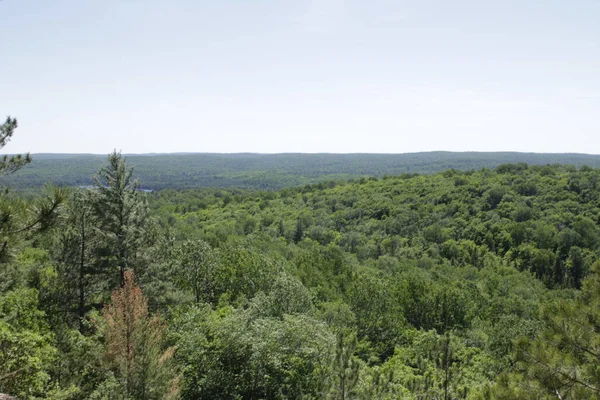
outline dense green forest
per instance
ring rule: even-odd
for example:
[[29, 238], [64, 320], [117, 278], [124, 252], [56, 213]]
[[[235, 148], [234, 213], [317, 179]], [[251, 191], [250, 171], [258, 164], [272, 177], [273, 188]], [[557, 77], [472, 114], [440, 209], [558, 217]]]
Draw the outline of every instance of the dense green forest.
[[29, 205], [9, 194], [2, 196], [2, 246], [0, 296], [0, 391], [21, 398], [79, 399], [399, 399], [427, 399], [600, 398], [598, 366], [600, 280], [598, 171], [589, 167], [508, 165], [468, 172], [450, 170], [432, 175], [411, 174], [317, 184], [268, 192], [216, 189], [141, 193], [124, 159], [115, 152], [96, 175], [96, 189], [46, 192]]
[[[127, 155], [128, 163], [134, 166], [143, 188], [157, 190], [168, 188], [180, 189], [184, 188], [219, 187], [271, 190], [321, 182], [329, 180], [343, 180], [368, 176], [396, 175], [403, 173], [434, 173], [449, 169], [466, 170], [496, 167], [501, 164], [526, 162], [531, 165], [566, 164], [577, 166], [587, 165], [596, 168], [600, 167], [600, 156], [581, 154], [546, 154], [499, 152], [488, 153], [476, 152], [455, 153], [451, 152], [425, 152], [404, 154], [207, 154], [169, 154]], [[105, 160], [105, 156], [76, 154], [35, 154], [29, 166], [9, 176], [0, 177], [0, 183], [16, 189], [39, 188], [49, 183], [66, 186], [87, 186], [93, 184], [93, 176]]]
[[[600, 213], [599, 170], [588, 166], [504, 164], [494, 169], [463, 171], [452, 169], [429, 175], [405, 174], [324, 182], [273, 191], [214, 189], [143, 191], [124, 157], [115, 152], [103, 160], [91, 188], [47, 188], [27, 200], [6, 189], [0, 197], [0, 392], [22, 399], [559, 399], [600, 399]], [[31, 164], [29, 156], [12, 156], [0, 162], [0, 174], [9, 175]], [[9, 118], [0, 128], [0, 149], [10, 139], [17, 123]]]

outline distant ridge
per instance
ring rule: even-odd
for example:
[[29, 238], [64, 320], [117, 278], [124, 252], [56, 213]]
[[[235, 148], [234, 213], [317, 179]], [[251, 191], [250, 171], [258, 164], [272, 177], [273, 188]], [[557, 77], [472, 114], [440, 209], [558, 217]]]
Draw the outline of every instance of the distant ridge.
[[[372, 176], [392, 175], [406, 173], [433, 173], [449, 169], [466, 170], [490, 168], [509, 163], [526, 163], [530, 165], [567, 164], [577, 167], [585, 165], [600, 169], [600, 155], [573, 153], [472, 152], [433, 151], [427, 152], [392, 154], [355, 153], [351, 154], [321, 153], [287, 153], [269, 154], [247, 153], [171, 153], [125, 154], [128, 163], [135, 167], [135, 176], [139, 178], [142, 188], [157, 190], [167, 188], [237, 188], [271, 190], [317, 182]], [[80, 154], [41, 153], [32, 155], [33, 162], [14, 175], [0, 178], [0, 184], [19, 189], [40, 187], [48, 183], [71, 186], [84, 186], [93, 183], [92, 177], [106, 159], [106, 155], [92, 154]]]
[[[576, 156], [593, 157], [600, 156], [600, 154], [582, 153], [573, 152], [557, 153], [524, 152], [514, 151], [501, 151], [497, 152], [477, 151], [462, 151], [458, 152], [441, 150], [414, 152], [396, 153], [363, 153], [359, 152], [349, 153], [321, 152], [308, 153], [296, 152], [265, 153], [255, 152], [174, 152], [162, 153], [158, 152], [142, 153], [121, 153], [126, 156], [163, 156], [186, 155], [197, 155], [232, 156], [241, 155], [264, 156], [279, 156], [292, 155], [315, 156], [321, 155], [344, 156], [362, 155], [363, 156], [399, 156], [420, 155], [439, 154], [488, 156], [486, 155], [520, 155], [557, 156], [562, 157], [574, 155]], [[30, 153], [34, 156], [46, 158], [79, 157], [83, 156], [100, 157], [106, 157], [107, 154], [99, 153]]]

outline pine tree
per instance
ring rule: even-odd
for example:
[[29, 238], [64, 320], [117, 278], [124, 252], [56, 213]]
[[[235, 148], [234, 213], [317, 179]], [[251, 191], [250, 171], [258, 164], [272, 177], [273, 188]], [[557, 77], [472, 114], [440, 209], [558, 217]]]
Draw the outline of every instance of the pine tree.
[[359, 374], [359, 364], [354, 354], [357, 344], [357, 340], [355, 335], [346, 338], [343, 333], [338, 333], [336, 350], [332, 368], [332, 376], [333, 382], [328, 398], [332, 400], [346, 400], [354, 398], [354, 390], [358, 382]]
[[[5, 175], [12, 174], [21, 168], [32, 161], [30, 154], [22, 155], [18, 155], [10, 156], [4, 155], [2, 161], [0, 164], [0, 175]], [[9, 116], [4, 123], [0, 125], [0, 148], [3, 148], [11, 139], [15, 129], [17, 128], [18, 124], [16, 119]]]
[[98, 274], [96, 267], [96, 254], [98, 243], [98, 232], [96, 228], [96, 220], [92, 207], [90, 192], [86, 191], [76, 191], [71, 197], [66, 212], [66, 221], [59, 238], [59, 252], [57, 256], [58, 264], [57, 268], [62, 282], [61, 289], [62, 293], [61, 297], [65, 303], [66, 308], [71, 315], [76, 315], [80, 332], [83, 328], [84, 317], [89, 308], [90, 299], [98, 290], [95, 286]]
[[97, 191], [94, 201], [94, 209], [99, 225], [99, 229], [104, 241], [104, 248], [102, 256], [104, 268], [109, 275], [110, 280], [114, 279], [114, 271], [118, 271], [118, 281], [121, 286], [124, 282], [124, 271], [132, 268], [137, 274], [141, 273], [138, 269], [141, 263], [139, 251], [144, 247], [145, 230], [148, 214], [148, 208], [138, 189], [138, 181], [132, 179], [133, 168], [127, 168], [125, 160], [121, 155], [115, 151], [108, 156], [108, 164], [99, 171], [95, 180]]
[[102, 313], [105, 323], [103, 330], [105, 341], [106, 359], [110, 368], [120, 382], [128, 396], [135, 399], [156, 399], [175, 398], [178, 393], [178, 378], [175, 373], [172, 363], [174, 348], [163, 349], [166, 327], [159, 317], [149, 316], [147, 300], [139, 286], [135, 282], [135, 276], [132, 270], [127, 270], [124, 274], [124, 281], [122, 287], [114, 291], [111, 297], [111, 303], [103, 309]]
[[545, 307], [543, 314], [545, 330], [534, 340], [524, 338], [519, 341], [518, 356], [520, 372], [504, 376], [499, 383], [497, 398], [521, 398], [596, 399], [600, 399], [600, 315], [600, 263], [593, 266], [593, 273], [583, 280], [582, 291], [576, 300], [558, 300]]
[[[46, 230], [54, 224], [63, 200], [63, 192], [56, 188], [48, 188], [47, 193], [40, 197], [36, 203], [31, 204], [4, 189], [0, 195], [0, 263], [10, 261], [13, 254], [12, 250], [22, 240], [36, 233]], [[30, 154], [25, 155], [3, 156], [0, 162], [0, 175], [10, 175], [31, 162]], [[0, 125], [0, 150], [10, 141], [18, 124], [16, 119], [7, 116], [6, 122]]]

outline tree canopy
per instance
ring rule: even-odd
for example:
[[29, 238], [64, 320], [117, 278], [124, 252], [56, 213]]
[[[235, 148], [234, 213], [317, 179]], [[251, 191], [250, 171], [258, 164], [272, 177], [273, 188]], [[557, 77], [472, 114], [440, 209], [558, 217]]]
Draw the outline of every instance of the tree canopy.
[[448, 170], [430, 175], [407, 174], [325, 182], [272, 191], [224, 189], [141, 191], [124, 156], [114, 151], [97, 174], [94, 188], [72, 188], [47, 221], [35, 218], [45, 197], [24, 201], [22, 220], [7, 219], [12, 225], [28, 228], [13, 235], [10, 254], [0, 259], [4, 280], [0, 285], [0, 391], [23, 398], [88, 399], [218, 398], [223, 399], [565, 399], [598, 398], [598, 310], [600, 295], [600, 214], [598, 185], [600, 170], [586, 167], [513, 164], [473, 171]]

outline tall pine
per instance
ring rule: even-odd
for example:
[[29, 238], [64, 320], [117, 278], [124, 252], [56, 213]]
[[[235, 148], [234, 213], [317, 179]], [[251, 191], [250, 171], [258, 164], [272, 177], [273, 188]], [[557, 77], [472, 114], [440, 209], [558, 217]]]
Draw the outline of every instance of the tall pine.
[[61, 284], [62, 300], [67, 313], [76, 318], [68, 318], [67, 322], [76, 321], [80, 331], [83, 329], [84, 316], [91, 306], [101, 301], [101, 296], [97, 296], [101, 291], [99, 274], [96, 268], [96, 253], [98, 249], [99, 235], [96, 227], [97, 221], [93, 211], [91, 199], [92, 192], [81, 190], [74, 192], [70, 198], [66, 208], [65, 221], [58, 239], [57, 254], [57, 270], [59, 274]]
[[108, 275], [109, 281], [115, 284], [113, 280], [117, 276], [118, 284], [123, 285], [125, 271], [130, 268], [138, 274], [142, 261], [142, 252], [145, 246], [146, 234], [146, 224], [148, 217], [148, 207], [142, 195], [138, 189], [138, 181], [132, 179], [133, 168], [128, 168], [124, 159], [120, 153], [115, 151], [108, 156], [108, 162], [106, 166], [100, 169], [95, 179], [96, 192], [93, 203], [95, 215], [98, 221], [99, 232], [103, 241], [103, 248], [100, 254], [101, 266]]

